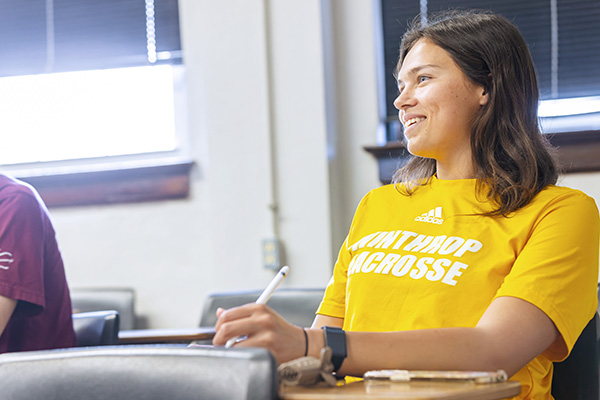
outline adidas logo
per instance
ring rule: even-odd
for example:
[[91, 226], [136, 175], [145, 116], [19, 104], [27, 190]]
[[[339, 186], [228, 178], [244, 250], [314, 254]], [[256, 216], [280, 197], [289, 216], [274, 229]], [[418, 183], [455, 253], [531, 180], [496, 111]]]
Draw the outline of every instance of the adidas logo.
[[442, 218], [442, 207], [436, 207], [428, 212], [416, 217], [415, 221], [431, 223], [440, 225], [443, 224], [444, 220]]

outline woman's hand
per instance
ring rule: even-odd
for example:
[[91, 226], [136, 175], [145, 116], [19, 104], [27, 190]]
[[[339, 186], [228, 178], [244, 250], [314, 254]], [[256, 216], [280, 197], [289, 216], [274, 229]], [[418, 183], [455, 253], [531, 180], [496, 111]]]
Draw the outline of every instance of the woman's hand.
[[268, 349], [280, 363], [304, 356], [305, 352], [305, 336], [302, 328], [291, 324], [266, 305], [253, 303], [225, 310], [220, 307], [217, 311], [218, 320], [215, 327], [216, 333], [213, 339], [214, 346], [223, 346], [231, 337], [246, 336], [245, 340], [238, 341], [234, 346], [239, 347], [262, 347]]

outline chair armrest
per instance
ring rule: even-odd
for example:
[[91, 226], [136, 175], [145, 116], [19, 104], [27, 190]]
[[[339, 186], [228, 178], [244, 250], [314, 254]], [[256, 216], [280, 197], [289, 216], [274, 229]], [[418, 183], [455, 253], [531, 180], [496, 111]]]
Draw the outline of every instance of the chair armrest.
[[197, 340], [209, 340], [213, 338], [215, 334], [215, 330], [214, 327], [194, 327], [196, 328], [178, 329], [151, 329], [129, 330], [124, 330], [119, 332], [119, 344], [136, 344], [159, 343], [188, 343]]
[[184, 344], [153, 345], [130, 345], [103, 346], [6, 353], [0, 355], [0, 398], [5, 399], [49, 399], [72, 400], [92, 399], [101, 400], [162, 400], [166, 399], [189, 400], [278, 400], [277, 364], [269, 351], [263, 348], [237, 348], [207, 347], [189, 348]]

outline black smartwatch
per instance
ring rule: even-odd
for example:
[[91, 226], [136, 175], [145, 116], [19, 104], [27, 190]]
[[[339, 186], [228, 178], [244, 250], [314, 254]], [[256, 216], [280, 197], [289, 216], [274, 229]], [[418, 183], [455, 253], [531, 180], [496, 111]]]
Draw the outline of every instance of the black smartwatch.
[[332, 349], [332, 361], [334, 368], [334, 372], [338, 371], [347, 355], [347, 348], [346, 344], [345, 331], [340, 328], [335, 327], [323, 326], [324, 333], [325, 345]]

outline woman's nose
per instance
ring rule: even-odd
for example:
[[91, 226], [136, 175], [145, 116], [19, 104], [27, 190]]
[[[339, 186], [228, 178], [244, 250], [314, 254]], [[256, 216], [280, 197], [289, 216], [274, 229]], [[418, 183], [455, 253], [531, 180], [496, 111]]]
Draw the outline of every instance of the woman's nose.
[[394, 107], [395, 106], [399, 111], [401, 107], [400, 98], [401, 95], [399, 94], [395, 99], [393, 103]]
[[415, 101], [414, 98], [413, 94], [411, 92], [408, 88], [404, 88], [398, 95], [394, 101], [393, 103], [395, 107], [399, 110], [401, 110], [409, 106], [413, 105]]

